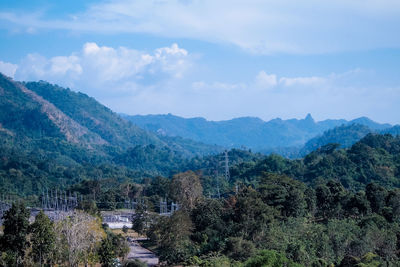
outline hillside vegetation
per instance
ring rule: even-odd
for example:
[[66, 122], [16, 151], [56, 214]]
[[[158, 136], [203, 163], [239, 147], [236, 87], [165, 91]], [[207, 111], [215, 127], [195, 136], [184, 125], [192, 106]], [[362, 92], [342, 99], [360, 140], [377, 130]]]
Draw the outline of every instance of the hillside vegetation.
[[[150, 175], [158, 174], [167, 176], [177, 171], [169, 162], [159, 166], [150, 168], [152, 162], [145, 163], [144, 158], [138, 157], [128, 153], [131, 149], [144, 150], [151, 144], [153, 155], [152, 159], [160, 161], [164, 160], [162, 152], [167, 150], [181, 160], [186, 160], [197, 155], [205, 155], [221, 151], [219, 147], [206, 145], [193, 141], [180, 138], [160, 138], [128, 122], [89, 96], [56, 86], [43, 81], [39, 82], [18, 83], [0, 73], [0, 148], [2, 153], [0, 161], [0, 192], [20, 194], [37, 194], [46, 188], [55, 186], [63, 188], [83, 179], [93, 179], [114, 178], [118, 180], [139, 180]], [[126, 167], [124, 162], [129, 162]]]

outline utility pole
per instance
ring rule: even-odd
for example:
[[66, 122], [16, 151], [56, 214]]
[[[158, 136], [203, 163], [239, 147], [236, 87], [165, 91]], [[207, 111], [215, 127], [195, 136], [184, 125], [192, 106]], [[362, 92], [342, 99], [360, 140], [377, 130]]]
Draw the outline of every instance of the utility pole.
[[49, 203], [49, 199], [48, 188], [46, 188], [46, 209], [48, 209], [50, 208], [49, 205], [50, 207]]
[[228, 151], [226, 150], [224, 151], [225, 159], [224, 161], [225, 165], [225, 178], [228, 182], [230, 179], [229, 164], [229, 162]]
[[216, 183], [217, 191], [217, 196], [219, 200], [220, 198], [220, 194], [219, 179], [218, 181], [219, 177], [219, 173], [220, 163], [218, 159], [216, 162], [216, 164], [214, 174]]
[[58, 206], [59, 202], [58, 204], [58, 198], [57, 189], [55, 189], [55, 208], [54, 208], [57, 212], [58, 210], [59, 206], [58, 208], [59, 204]]
[[220, 195], [220, 190], [218, 178], [217, 176], [217, 192], [218, 198], [219, 200], [221, 196]]

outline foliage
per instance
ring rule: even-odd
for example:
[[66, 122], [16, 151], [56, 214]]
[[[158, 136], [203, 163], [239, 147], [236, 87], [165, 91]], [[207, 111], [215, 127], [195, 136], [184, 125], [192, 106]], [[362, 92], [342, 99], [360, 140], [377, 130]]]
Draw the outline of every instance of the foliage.
[[103, 266], [114, 266], [114, 262], [117, 257], [124, 259], [129, 251], [129, 246], [127, 242], [124, 237], [120, 234], [115, 234], [111, 231], [106, 231], [106, 237], [102, 241], [98, 251], [100, 257], [100, 261]]
[[123, 263], [123, 267], [147, 267], [147, 264], [137, 259], [133, 259], [135, 260], [130, 260], [126, 261]]
[[29, 231], [29, 221], [28, 221], [30, 214], [29, 210], [25, 206], [23, 202], [18, 202], [12, 204], [11, 208], [5, 212], [3, 219], [3, 225], [4, 227], [3, 234], [1, 237], [1, 251], [7, 253], [7, 265], [14, 266], [20, 266], [24, 260], [26, 248], [27, 248], [29, 244], [27, 238]]
[[337, 179], [346, 188], [355, 191], [361, 190], [368, 184], [373, 182], [387, 188], [400, 187], [400, 163], [399, 159], [400, 153], [400, 136], [395, 137], [388, 135], [369, 134], [348, 149], [336, 149], [329, 145], [312, 152], [302, 159], [294, 160], [285, 159], [277, 155], [272, 155], [253, 163], [241, 164], [232, 168], [231, 176], [234, 182], [242, 182], [254, 184], [263, 172], [267, 172], [285, 174], [290, 177], [304, 182], [314, 187], [328, 179]]
[[338, 147], [346, 148], [351, 146], [358, 141], [368, 134], [374, 132], [372, 129], [365, 125], [359, 124], [350, 124], [346, 125], [345, 124], [326, 131], [321, 135], [313, 138], [307, 141], [307, 142], [301, 150], [300, 155], [304, 156], [311, 152], [329, 144], [338, 144]]
[[140, 203], [136, 206], [135, 213], [135, 214], [132, 219], [132, 229], [139, 234], [142, 235], [146, 232], [148, 225], [150, 221], [150, 215], [149, 215], [145, 205], [141, 203]]
[[129, 149], [126, 152], [115, 157], [113, 161], [117, 164], [125, 166], [135, 170], [156, 175], [168, 175], [172, 173], [176, 173], [183, 168], [182, 164], [185, 163], [185, 159], [177, 152], [172, 150], [168, 147], [157, 147], [152, 144], [145, 146], [139, 145]]
[[108, 238], [103, 239], [101, 243], [101, 245], [99, 249], [100, 263], [101, 261], [102, 266], [109, 267], [113, 266], [114, 260], [116, 257], [116, 256], [112, 242], [112, 240], [111, 239], [107, 237]]
[[[190, 239], [190, 236], [192, 228], [192, 223], [188, 213], [182, 210], [174, 213], [170, 218], [158, 221], [158, 222], [149, 232], [149, 236], [153, 238], [152, 241], [158, 244], [159, 257], [161, 261], [165, 261], [169, 264], [176, 263], [182, 263], [188, 260], [194, 253], [194, 248]], [[154, 238], [159, 238], [158, 240]]]
[[[169, 218], [161, 217], [152, 221], [146, 233], [156, 247], [161, 259], [171, 264], [183, 263], [207, 266], [218, 255], [223, 255], [228, 258], [230, 263], [239, 262], [246, 264], [261, 264], [253, 266], [280, 266], [284, 263], [288, 266], [323, 266], [344, 264], [352, 259], [358, 259], [356, 264], [373, 264], [383, 261], [394, 263], [399, 259], [399, 244], [400, 228], [398, 224], [398, 200], [399, 193], [397, 189], [388, 190], [373, 184], [368, 184], [365, 191], [354, 192], [347, 190], [338, 180], [329, 180], [322, 182], [314, 189], [301, 182], [281, 174], [262, 173], [253, 186], [241, 186], [236, 194], [223, 199], [202, 199], [195, 204], [194, 208], [175, 214]], [[369, 262], [360, 260], [370, 252], [378, 256]], [[190, 211], [190, 217], [184, 214]]]
[[174, 175], [171, 181], [170, 187], [170, 191], [172, 198], [180, 204], [182, 209], [186, 210], [190, 210], [194, 208], [194, 207], [202, 197], [203, 193], [203, 189], [198, 175], [192, 171], [187, 171], [187, 172]]
[[43, 264], [51, 264], [53, 254], [55, 247], [55, 238], [56, 238], [52, 221], [45, 215], [43, 211], [40, 211], [38, 215], [36, 215], [34, 223], [30, 227], [32, 250], [33, 259], [37, 262], [39, 262], [40, 266], [43, 266]]
[[244, 261], [255, 253], [255, 246], [253, 242], [244, 239], [240, 237], [230, 237], [228, 241], [227, 242], [225, 251], [227, 256], [237, 261]]
[[282, 254], [269, 250], [262, 250], [255, 256], [251, 258], [244, 263], [244, 267], [263, 267], [261, 266], [270, 267], [279, 267], [283, 266], [292, 267], [301, 267], [302, 265], [294, 263], [294, 262], [289, 260]]

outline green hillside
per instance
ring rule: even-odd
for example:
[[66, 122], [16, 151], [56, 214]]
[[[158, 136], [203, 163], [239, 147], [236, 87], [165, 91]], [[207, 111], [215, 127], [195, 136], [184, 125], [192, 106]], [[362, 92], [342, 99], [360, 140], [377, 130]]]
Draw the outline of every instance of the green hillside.
[[124, 147], [147, 144], [163, 145], [164, 143], [151, 133], [147, 132], [123, 119], [115, 113], [92, 98], [82, 93], [76, 92], [42, 81], [40, 82], [32, 82], [24, 83], [25, 87], [39, 95], [51, 103], [66, 115], [81, 125], [85, 127], [91, 132], [100, 136], [108, 145]]
[[375, 132], [367, 126], [359, 124], [351, 124], [349, 125], [342, 125], [326, 131], [322, 134], [309, 140], [300, 151], [300, 155], [304, 156], [313, 151], [323, 146], [331, 143], [335, 143], [339, 144], [341, 148], [349, 147], [361, 139], [369, 133]]
[[[117, 181], [139, 181], [143, 178], [153, 175], [163, 175], [167, 176], [177, 171], [176, 166], [194, 156], [204, 155], [219, 152], [221, 148], [181, 138], [173, 138], [163, 137], [163, 140], [121, 118], [117, 114], [86, 95], [43, 82], [18, 83], [0, 73], [0, 149], [1, 153], [0, 166], [0, 192], [21, 194], [25, 195], [37, 194], [46, 187], [59, 187], [63, 188], [82, 180], [101, 179], [111, 178]], [[143, 153], [150, 145], [152, 153], [151, 161], [148, 160], [150, 154]], [[152, 163], [164, 161], [167, 163], [159, 165]], [[171, 151], [166, 156], [162, 151]], [[175, 165], [170, 162], [180, 162]]]
[[398, 125], [391, 127], [382, 129], [382, 127], [379, 127], [369, 120], [364, 119], [362, 120], [357, 120], [360, 122], [365, 122], [366, 125], [356, 123], [348, 124], [349, 125], [344, 124], [342, 125], [326, 131], [324, 133], [309, 140], [304, 146], [298, 153], [297, 157], [302, 157], [313, 151], [318, 149], [326, 145], [331, 144], [339, 144], [339, 147], [346, 148], [351, 146], [360, 140], [365, 136], [370, 133], [393, 134], [391, 135], [395, 136], [400, 134], [400, 126]]
[[284, 174], [311, 185], [316, 185], [330, 179], [337, 180], [347, 188], [353, 190], [358, 190], [363, 188], [368, 184], [372, 182], [379, 184], [388, 188], [400, 187], [400, 136], [393, 137], [392, 135], [369, 134], [347, 149], [338, 149], [339, 144], [328, 144], [310, 153], [301, 159], [293, 160], [286, 159], [278, 155], [271, 155], [259, 161], [252, 164], [244, 164], [232, 167], [232, 176], [238, 181], [245, 181], [250, 182], [255, 181], [258, 176], [265, 172]]

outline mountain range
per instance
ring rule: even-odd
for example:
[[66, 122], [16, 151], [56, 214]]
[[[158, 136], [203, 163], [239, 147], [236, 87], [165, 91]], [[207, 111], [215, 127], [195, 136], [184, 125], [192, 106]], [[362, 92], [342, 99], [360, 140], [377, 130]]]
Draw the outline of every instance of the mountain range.
[[338, 143], [347, 148], [369, 133], [390, 133], [396, 135], [400, 134], [400, 127], [377, 123], [367, 118], [360, 118], [352, 121], [340, 120], [328, 120], [317, 122], [309, 115], [305, 118], [288, 120], [276, 119], [266, 122], [258, 118], [247, 117], [217, 122], [199, 118], [186, 119], [172, 115], [129, 116], [117, 114], [88, 95], [42, 81], [36, 82], [18, 82], [0, 74], [0, 192], [17, 192], [21, 194], [37, 194], [44, 188], [52, 186], [65, 187], [83, 180], [98, 179], [110, 179], [110, 181], [134, 181], [158, 175], [169, 176], [174, 173], [190, 169], [214, 169], [222, 155], [205, 159], [205, 155], [218, 154], [225, 149], [246, 147], [247, 153], [240, 152], [235, 162], [240, 162], [243, 156], [260, 159], [263, 155], [250, 153], [249, 150], [259, 151], [265, 154], [273, 152], [292, 158], [300, 157], [329, 143]]
[[326, 131], [342, 125], [361, 125], [371, 129], [365, 132], [379, 131], [393, 127], [389, 124], [383, 124], [375, 122], [365, 117], [359, 118], [349, 121], [343, 119], [333, 120], [327, 120], [316, 122], [309, 113], [304, 119], [295, 119], [283, 120], [279, 118], [268, 121], [264, 121], [258, 118], [250, 117], [245, 117], [222, 121], [209, 121], [203, 118], [182, 118], [171, 114], [163, 115], [139, 115], [131, 116], [122, 114], [123, 117], [138, 126], [162, 136], [179, 136], [208, 144], [215, 144], [229, 148], [235, 148], [246, 147], [256, 151], [264, 152], [264, 153], [295, 150], [299, 150], [311, 139], [323, 134]]

